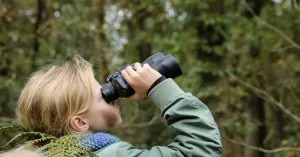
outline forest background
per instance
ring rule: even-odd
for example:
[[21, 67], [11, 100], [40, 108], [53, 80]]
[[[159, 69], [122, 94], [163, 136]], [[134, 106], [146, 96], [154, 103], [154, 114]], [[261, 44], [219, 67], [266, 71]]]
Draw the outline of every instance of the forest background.
[[[192, 93], [209, 106], [221, 131], [223, 146], [223, 157], [300, 157], [300, 98], [300, 78], [300, 44], [300, 0], [142, 0], [51, 0], [0, 0], [0, 125], [6, 125], [15, 121], [14, 109], [20, 92], [27, 78], [36, 70], [54, 61], [70, 58], [77, 53], [94, 64], [97, 79], [102, 84], [107, 76], [123, 65], [135, 62], [141, 62], [152, 54], [159, 52], [173, 55], [183, 69], [183, 75], [175, 80], [184, 90]], [[172, 141], [173, 132], [169, 130], [164, 122], [160, 117], [158, 108], [147, 100], [129, 103], [119, 102], [122, 107], [124, 118], [124, 125], [110, 131], [124, 140], [129, 142], [139, 148], [149, 148], [155, 145], [166, 145]], [[9, 137], [3, 134], [0, 138], [0, 144], [4, 144]]]

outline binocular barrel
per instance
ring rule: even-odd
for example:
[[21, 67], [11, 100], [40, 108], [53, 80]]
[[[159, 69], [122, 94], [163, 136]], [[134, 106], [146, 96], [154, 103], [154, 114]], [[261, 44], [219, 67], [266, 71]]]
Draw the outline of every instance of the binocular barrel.
[[[133, 89], [128, 84], [123, 77], [121, 73], [121, 71], [130, 65], [128, 65], [121, 68], [116, 72], [112, 74], [107, 77], [107, 83], [103, 85], [102, 86], [102, 95], [107, 102], [110, 102], [119, 98], [120, 97], [128, 97], [134, 94], [135, 93]], [[142, 64], [142, 65], [147, 63], [155, 70], [167, 78], [175, 78], [181, 75], [182, 75], [182, 71], [180, 67], [177, 63], [173, 56], [169, 54], [165, 56], [160, 52], [151, 56], [145, 60]]]

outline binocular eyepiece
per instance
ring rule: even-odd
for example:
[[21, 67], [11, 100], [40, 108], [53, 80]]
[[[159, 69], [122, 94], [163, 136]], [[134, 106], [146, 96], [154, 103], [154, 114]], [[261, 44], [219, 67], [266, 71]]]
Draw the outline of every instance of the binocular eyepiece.
[[[119, 98], [120, 97], [128, 97], [134, 94], [135, 92], [131, 86], [126, 82], [121, 73], [121, 71], [127, 67], [133, 65], [131, 64], [119, 68], [117, 72], [115, 72], [107, 77], [107, 83], [103, 85], [101, 90], [103, 98], [109, 103], [110, 102]], [[165, 56], [160, 52], [159, 52], [155, 54], [146, 59], [142, 64], [149, 63], [150, 67], [157, 71], [161, 74], [167, 78], [175, 78], [183, 74], [180, 67], [175, 60], [173, 56], [169, 54]]]

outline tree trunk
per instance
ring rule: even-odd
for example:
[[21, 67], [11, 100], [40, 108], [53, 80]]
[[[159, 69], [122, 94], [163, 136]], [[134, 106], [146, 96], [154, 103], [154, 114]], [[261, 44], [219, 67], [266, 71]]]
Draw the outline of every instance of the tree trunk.
[[[274, 130], [274, 133], [269, 135], [267, 140], [265, 140], [265, 145], [266, 145], [268, 149], [272, 149], [277, 148], [281, 146], [281, 141], [284, 139], [285, 135], [284, 127], [286, 123], [285, 120], [283, 111], [273, 104], [270, 104], [268, 108], [267, 113], [271, 113], [269, 119], [271, 120], [270, 124], [271, 124], [269, 129], [267, 130]], [[279, 101], [282, 101], [278, 99], [282, 96], [279, 93], [278, 88], [275, 88], [274, 85], [279, 84], [280, 79], [277, 79], [276, 70], [272, 65], [274, 61], [273, 61], [275, 57], [271, 55], [275, 54], [273, 53], [263, 53], [262, 51], [261, 60], [263, 61], [261, 67], [264, 67], [264, 75], [266, 80], [264, 82], [265, 89], [269, 89], [268, 93], [273, 97]], [[284, 90], [285, 87], [280, 87]]]
[[[2, 53], [1, 51], [0, 54], [0, 76], [5, 78], [6, 76], [7, 78], [11, 77], [11, 67], [13, 63], [13, 61], [11, 57], [9, 55], [11, 49], [9, 48], [7, 49], [3, 49]], [[9, 103], [10, 95], [9, 91], [10, 89], [4, 85], [1, 89], [0, 87], [0, 92], [2, 96], [3, 100], [0, 103], [1, 104], [0, 111], [0, 116], [7, 117], [12, 117], [14, 116], [14, 112], [10, 106]], [[7, 9], [6, 13], [7, 15], [11, 12], [12, 12], [14, 8], [14, 4], [12, 0], [7, 0]], [[6, 28], [8, 30], [12, 29], [11, 28], [10, 22], [3, 16], [0, 22], [3, 21], [3, 22], [2, 26]], [[0, 40], [0, 47], [3, 46], [3, 47], [10, 44], [9, 43], [5, 43], [5, 41], [1, 42]]]
[[34, 25], [34, 34], [33, 47], [33, 51], [32, 58], [31, 67], [33, 70], [36, 69], [37, 65], [36, 64], [36, 59], [39, 52], [39, 47], [40, 45], [39, 40], [39, 36], [38, 31], [42, 22], [44, 19], [44, 15], [43, 15], [45, 11], [45, 4], [44, 0], [37, 0], [37, 6], [36, 23]]
[[[272, 1], [268, 0], [245, 0], [247, 3], [249, 5], [256, 15], [259, 15], [263, 8], [264, 7], [267, 5], [272, 5], [273, 3]], [[249, 18], [252, 18], [253, 16], [251, 12], [247, 10], [245, 13], [245, 16]]]
[[272, 114], [272, 120], [274, 125], [274, 129], [275, 131], [274, 135], [271, 140], [270, 145], [271, 146], [270, 149], [277, 148], [281, 146], [281, 142], [284, 138], [285, 134], [284, 127], [286, 123], [283, 115], [283, 111], [278, 108], [274, 108], [274, 106], [271, 110]]
[[133, 17], [127, 21], [127, 25], [129, 32], [128, 31], [128, 36], [129, 40], [133, 40], [137, 43], [134, 43], [134, 47], [130, 47], [129, 52], [127, 51], [129, 53], [133, 56], [137, 56], [137, 58], [132, 58], [136, 63], [137, 61], [141, 62], [143, 61], [151, 55], [151, 50], [152, 48], [150, 39], [145, 35], [146, 33], [145, 20], [152, 15], [151, 14], [151, 13], [146, 10], [146, 6], [142, 6], [142, 3], [139, 1], [134, 1], [136, 2], [132, 2], [132, 4], [135, 8], [139, 8], [139, 9], [133, 12]]
[[100, 60], [100, 69], [99, 76], [96, 77], [102, 82], [106, 82], [106, 78], [110, 73], [108, 66], [108, 63], [106, 53], [107, 53], [106, 36], [103, 27], [105, 23], [105, 0], [93, 0], [93, 10], [96, 15], [98, 22], [97, 29], [98, 33], [95, 42], [97, 54]]
[[[137, 46], [137, 49], [140, 62], [144, 61], [147, 58], [151, 55], [151, 51], [152, 47], [151, 43], [148, 38], [149, 37], [145, 36], [143, 38]], [[137, 26], [138, 26], [140, 32], [146, 32], [147, 30], [145, 28], [145, 21], [147, 17], [142, 17], [138, 18]]]
[[[264, 148], [264, 143], [263, 143], [266, 136], [266, 122], [264, 102], [262, 99], [252, 93], [249, 96], [247, 101], [246, 112], [248, 116], [246, 127], [256, 122], [260, 123], [258, 124], [260, 125], [254, 125], [256, 126], [254, 130], [248, 130], [247, 135], [246, 133], [245, 141], [247, 144], [255, 146]], [[251, 8], [254, 11], [255, 15], [259, 15], [264, 7], [272, 3], [271, 1], [263, 0], [246, 0], [247, 3]], [[244, 157], [264, 157], [265, 155], [264, 153], [254, 150], [246, 148], [244, 150]], [[262, 60], [264, 60], [264, 52], [257, 47], [251, 47], [251, 54], [254, 58], [258, 57]], [[248, 18], [250, 19], [254, 17], [254, 15], [248, 10], [246, 10], [244, 15]], [[255, 75], [254, 75], [254, 77], [259, 77]]]
[[[225, 39], [223, 37], [219, 32], [214, 29], [214, 26], [208, 26], [202, 21], [198, 23], [197, 28], [199, 39], [206, 39], [207, 41], [207, 45], [209, 45], [209, 47], [221, 46], [223, 43]], [[197, 51], [197, 57], [199, 60], [206, 61], [210, 61], [220, 65], [222, 58], [222, 57], [215, 54], [217, 53], [213, 52], [208, 52], [204, 49], [201, 46]], [[215, 13], [222, 14], [224, 11], [224, 2], [225, 1], [222, 0], [218, 1], [212, 1], [208, 2], [209, 6], [210, 6], [208, 10], [205, 10], [210, 13]], [[217, 78], [216, 77], [209, 73], [204, 73], [206, 74], [202, 74], [202, 79], [203, 77], [204, 82], [215, 82]], [[218, 36], [217, 39], [213, 39], [216, 38], [212, 36]]]
[[209, 6], [209, 10], [210, 12], [219, 13], [224, 13], [225, 8], [224, 4], [224, 0], [216, 0], [208, 2], [210, 7]]
[[[263, 141], [265, 137], [265, 118], [264, 101], [253, 94], [250, 94], [247, 99], [246, 110], [246, 112], [248, 116], [247, 118], [247, 122], [246, 126], [255, 126], [255, 129], [248, 129], [245, 140], [245, 143], [255, 146], [264, 148], [263, 147]], [[264, 157], [264, 153], [251, 149], [245, 148], [244, 155], [244, 157]], [[258, 122], [260, 124], [255, 124]]]

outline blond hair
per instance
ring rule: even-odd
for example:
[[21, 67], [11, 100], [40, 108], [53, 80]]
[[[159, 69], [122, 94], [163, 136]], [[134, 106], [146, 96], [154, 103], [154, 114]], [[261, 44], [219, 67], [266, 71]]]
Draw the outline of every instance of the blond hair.
[[70, 126], [69, 122], [72, 116], [84, 114], [91, 106], [93, 98], [93, 86], [94, 76], [91, 64], [79, 56], [75, 56], [72, 60], [63, 63], [50, 65], [35, 73], [29, 79], [26, 84], [20, 95], [16, 111], [18, 119], [23, 126], [34, 131], [38, 131], [56, 136], [61, 136], [72, 133], [73, 131]]

